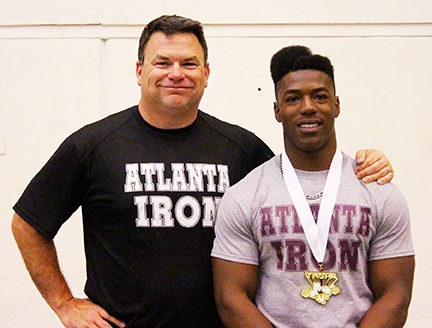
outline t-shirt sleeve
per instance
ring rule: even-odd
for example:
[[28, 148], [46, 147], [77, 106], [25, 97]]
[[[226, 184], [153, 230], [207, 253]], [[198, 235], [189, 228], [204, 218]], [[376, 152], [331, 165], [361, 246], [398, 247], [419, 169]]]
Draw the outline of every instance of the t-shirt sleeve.
[[377, 260], [414, 255], [414, 251], [411, 234], [410, 223], [410, 215], [408, 205], [405, 198], [398, 188], [395, 185], [394, 188], [387, 199], [384, 199], [382, 205], [378, 207], [379, 212], [377, 216], [378, 220], [376, 231], [376, 234], [371, 243], [369, 260]]
[[40, 233], [48, 238], [54, 238], [61, 226], [78, 208], [81, 205], [86, 185], [86, 172], [84, 164], [80, 154], [72, 138], [68, 137], [62, 144], [29, 184], [18, 201], [13, 208], [15, 212]]
[[259, 265], [259, 253], [258, 246], [253, 234], [253, 228], [251, 224], [252, 217], [245, 210], [241, 208], [228, 191], [223, 197], [218, 207], [217, 217], [215, 225], [215, 231], [216, 237], [211, 255], [214, 257], [236, 262], [255, 265]]

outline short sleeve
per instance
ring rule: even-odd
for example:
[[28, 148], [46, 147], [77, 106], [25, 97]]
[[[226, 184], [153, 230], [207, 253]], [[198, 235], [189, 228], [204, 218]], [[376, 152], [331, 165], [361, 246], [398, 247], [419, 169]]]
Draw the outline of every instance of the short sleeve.
[[394, 188], [387, 198], [383, 200], [383, 204], [379, 209], [377, 216], [377, 224], [376, 233], [371, 243], [369, 260], [379, 260], [383, 259], [414, 255], [414, 251], [412, 242], [410, 224], [410, 215], [408, 205], [405, 198], [398, 188], [395, 185]]
[[15, 212], [40, 233], [48, 238], [54, 238], [61, 226], [78, 208], [81, 204], [86, 186], [86, 172], [84, 164], [79, 152], [72, 138], [68, 137], [61, 145], [49, 160], [31, 181], [14, 207]]
[[229, 190], [223, 197], [219, 205], [217, 215], [215, 226], [215, 232], [216, 236], [211, 256], [237, 262], [255, 265], [259, 265], [259, 251], [257, 243], [254, 237], [252, 225], [252, 214], [239, 206], [231, 195]]

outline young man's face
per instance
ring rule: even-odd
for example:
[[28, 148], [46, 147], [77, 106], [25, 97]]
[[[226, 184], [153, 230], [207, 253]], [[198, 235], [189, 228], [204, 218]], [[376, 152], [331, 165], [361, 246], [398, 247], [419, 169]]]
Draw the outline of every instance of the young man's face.
[[336, 141], [334, 122], [340, 111], [340, 106], [338, 97], [336, 97], [332, 81], [328, 75], [320, 71], [307, 69], [291, 72], [283, 77], [279, 83], [277, 89], [277, 102], [274, 103], [275, 119], [283, 124], [285, 147], [295, 148], [302, 151], [309, 152], [314, 152], [322, 149], [329, 145], [329, 141]]
[[155, 32], [150, 38], [144, 51], [144, 62], [142, 65], [138, 62], [136, 71], [138, 79], [138, 84], [141, 88], [142, 100], [144, 100], [145, 104], [155, 110], [159, 108], [170, 109], [196, 110], [197, 109], [207, 83], [209, 74], [209, 66], [204, 60], [204, 51], [196, 36], [191, 33], [179, 33], [168, 36], [161, 32]]

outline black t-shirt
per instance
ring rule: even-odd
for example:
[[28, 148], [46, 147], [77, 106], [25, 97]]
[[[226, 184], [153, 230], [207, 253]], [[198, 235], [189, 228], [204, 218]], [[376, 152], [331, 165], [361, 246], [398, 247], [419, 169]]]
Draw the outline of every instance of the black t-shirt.
[[106, 309], [110, 314], [126, 322], [128, 327], [221, 327], [214, 305], [210, 254], [214, 237], [213, 227], [216, 207], [225, 190], [245, 176], [251, 170], [273, 156], [271, 150], [255, 135], [240, 127], [226, 123], [200, 111], [197, 120], [185, 129], [161, 130], [147, 124], [140, 115], [137, 106], [126, 110], [84, 127], [67, 138], [29, 185], [13, 209], [45, 237], [54, 238], [63, 223], [81, 206], [83, 215], [84, 239], [87, 264], [87, 279], [85, 291], [89, 298]]

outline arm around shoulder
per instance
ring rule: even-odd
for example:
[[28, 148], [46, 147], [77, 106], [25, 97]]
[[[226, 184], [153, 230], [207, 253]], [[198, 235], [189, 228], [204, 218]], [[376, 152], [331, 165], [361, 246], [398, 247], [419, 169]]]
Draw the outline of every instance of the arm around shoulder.
[[393, 168], [389, 160], [381, 151], [373, 149], [363, 149], [356, 152], [356, 160], [358, 165], [355, 169], [356, 176], [360, 179], [365, 183], [369, 183], [375, 181], [379, 184], [384, 184], [389, 182], [393, 179], [394, 175]]

